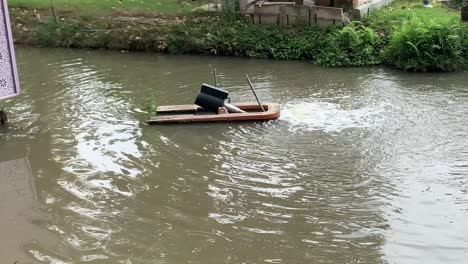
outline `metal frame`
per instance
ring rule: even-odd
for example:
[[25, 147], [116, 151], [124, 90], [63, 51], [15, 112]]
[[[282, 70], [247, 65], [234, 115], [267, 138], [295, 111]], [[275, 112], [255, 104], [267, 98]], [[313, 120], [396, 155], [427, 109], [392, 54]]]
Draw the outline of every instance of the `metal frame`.
[[15, 52], [13, 43], [13, 39], [11, 30], [11, 26], [8, 9], [7, 0], [1, 0], [2, 10], [4, 18], [4, 23], [5, 27], [4, 29], [0, 28], [0, 30], [6, 30], [5, 35], [7, 39], [7, 42], [9, 54], [11, 64], [10, 64], [13, 77], [12, 79], [14, 83], [13, 84], [14, 92], [13, 94], [2, 97], [0, 97], [0, 100], [3, 100], [11, 98], [19, 95], [20, 91], [20, 88], [17, 69]]

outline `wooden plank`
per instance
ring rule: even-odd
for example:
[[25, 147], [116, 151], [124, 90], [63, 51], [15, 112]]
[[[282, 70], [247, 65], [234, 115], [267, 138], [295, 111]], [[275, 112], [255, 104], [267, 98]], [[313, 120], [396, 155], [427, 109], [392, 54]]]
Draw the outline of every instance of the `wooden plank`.
[[321, 19], [336, 20], [340, 22], [341, 24], [343, 17], [343, 9], [341, 8], [327, 7], [319, 6], [315, 6], [314, 11], [315, 14], [317, 19]]
[[295, 5], [295, 2], [288, 2], [282, 1], [284, 2], [278, 1], [279, 2], [268, 1], [270, 2], [265, 2], [264, 4], [265, 6], [270, 5]]
[[197, 112], [199, 106], [195, 105], [172, 105], [170, 106], [160, 106], [158, 107], [156, 112], [159, 113], [178, 112]]

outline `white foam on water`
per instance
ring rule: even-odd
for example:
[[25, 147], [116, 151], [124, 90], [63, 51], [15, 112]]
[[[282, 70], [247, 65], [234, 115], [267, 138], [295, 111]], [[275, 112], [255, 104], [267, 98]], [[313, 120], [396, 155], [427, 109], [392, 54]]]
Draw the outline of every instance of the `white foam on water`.
[[382, 119], [382, 113], [385, 109], [385, 105], [379, 105], [353, 109], [344, 109], [341, 105], [334, 103], [319, 101], [311, 101], [307, 102], [295, 102], [286, 104], [281, 112], [281, 120], [288, 122], [290, 130], [306, 130], [310, 131], [315, 130], [322, 130], [328, 132], [338, 132], [350, 128], [369, 128], [379, 124]]

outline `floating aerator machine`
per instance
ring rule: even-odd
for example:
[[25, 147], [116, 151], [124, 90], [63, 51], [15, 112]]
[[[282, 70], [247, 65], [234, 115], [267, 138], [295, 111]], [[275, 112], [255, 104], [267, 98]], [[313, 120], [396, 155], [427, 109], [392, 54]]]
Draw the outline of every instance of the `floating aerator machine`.
[[203, 84], [201, 88], [200, 93], [196, 96], [195, 104], [213, 112], [218, 113], [220, 107], [224, 107], [230, 112], [239, 113], [246, 112], [226, 102], [229, 101], [229, 93], [226, 91], [208, 84]]
[[203, 84], [195, 100], [195, 104], [191, 105], [177, 105], [159, 106], [156, 112], [155, 116], [151, 117], [148, 122], [152, 124], [179, 123], [196, 122], [221, 122], [244, 121], [261, 121], [276, 119], [280, 116], [280, 105], [275, 103], [266, 103], [264, 106], [259, 100], [252, 83], [246, 74], [246, 78], [258, 104], [252, 103], [238, 103], [234, 105], [230, 104], [229, 93], [223, 89], [217, 88], [218, 84], [216, 76], [216, 70], [214, 70], [214, 86], [207, 84]]

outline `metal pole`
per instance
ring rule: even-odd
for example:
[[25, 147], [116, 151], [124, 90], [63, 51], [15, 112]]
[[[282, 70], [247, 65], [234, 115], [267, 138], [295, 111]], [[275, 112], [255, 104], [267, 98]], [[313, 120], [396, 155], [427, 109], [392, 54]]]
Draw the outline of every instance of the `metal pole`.
[[217, 77], [217, 70], [215, 69], [213, 69], [214, 84], [215, 88], [216, 87], [218, 86]]
[[55, 9], [54, 0], [51, 0], [51, 3], [52, 11], [55, 23], [59, 23], [58, 22], [56, 11]]
[[251, 81], [248, 75], [246, 73], [246, 78], [255, 97], [262, 111], [265, 112], [265, 110], [262, 103], [261, 102], [258, 97]]

